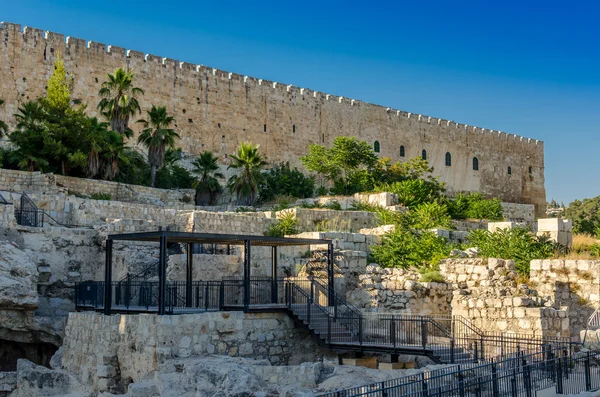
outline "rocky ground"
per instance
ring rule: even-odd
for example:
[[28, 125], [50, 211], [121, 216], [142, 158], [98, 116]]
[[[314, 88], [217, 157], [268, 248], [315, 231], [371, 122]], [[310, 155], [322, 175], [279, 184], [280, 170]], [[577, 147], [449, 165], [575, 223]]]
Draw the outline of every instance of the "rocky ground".
[[215, 356], [168, 360], [162, 364], [159, 370], [148, 374], [141, 382], [124, 385], [125, 394], [96, 393], [88, 386], [80, 383], [76, 375], [60, 368], [60, 352], [51, 360], [52, 369], [36, 365], [26, 360], [19, 360], [16, 372], [4, 373], [4, 378], [0, 377], [0, 397], [5, 390], [5, 396], [16, 397], [58, 396], [63, 397], [152, 397], [156, 396], [175, 397], [274, 396], [313, 396], [319, 393], [397, 378], [443, 367], [439, 365], [418, 369], [392, 370], [381, 370], [349, 366], [340, 366], [333, 362], [319, 362], [288, 366], [273, 366], [266, 360], [257, 360], [233, 357]]

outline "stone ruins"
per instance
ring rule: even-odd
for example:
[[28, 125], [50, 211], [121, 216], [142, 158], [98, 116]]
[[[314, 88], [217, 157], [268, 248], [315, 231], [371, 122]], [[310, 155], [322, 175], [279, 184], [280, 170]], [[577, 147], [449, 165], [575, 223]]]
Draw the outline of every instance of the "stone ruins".
[[[243, 234], [262, 237], [283, 211], [235, 212], [191, 205], [193, 191], [176, 191], [18, 171], [0, 170], [0, 192], [8, 203], [0, 205], [0, 372], [0, 396], [110, 396], [209, 395], [249, 393], [256, 395], [311, 395], [426, 372], [433, 374], [461, 359], [480, 361], [511, 351], [517, 339], [522, 350], [533, 350], [524, 340], [578, 341], [584, 338], [588, 319], [600, 304], [599, 260], [532, 260], [529, 284], [520, 284], [511, 259], [479, 258], [475, 249], [455, 252], [439, 266], [443, 281], [424, 282], [415, 270], [386, 269], [369, 262], [369, 250], [391, 226], [379, 226], [373, 213], [349, 210], [353, 201], [364, 201], [398, 210], [394, 195], [386, 193], [317, 199], [324, 203], [336, 199], [342, 210], [293, 207], [300, 234], [296, 238], [332, 241], [336, 292], [362, 313], [364, 338], [376, 338], [381, 329], [372, 316], [390, 315], [399, 318], [426, 318], [444, 328], [449, 320], [453, 327], [468, 326], [472, 337], [486, 342], [465, 344], [456, 338], [456, 357], [437, 359], [412, 353], [388, 354], [381, 352], [363, 356], [343, 355], [344, 363], [361, 363], [367, 367], [338, 365], [338, 352], [324, 346], [287, 314], [280, 312], [211, 311], [174, 315], [119, 313], [108, 316], [92, 311], [75, 311], [74, 288], [78, 283], [104, 279], [106, 237], [112, 234], [165, 230], [182, 232]], [[506, 223], [454, 221], [455, 230], [437, 230], [437, 234], [459, 239], [472, 229], [491, 229], [528, 225], [567, 247], [571, 243], [570, 222], [561, 220], [536, 220], [533, 204], [504, 203]], [[226, 251], [217, 247], [205, 252], [194, 252], [194, 280], [226, 280], [244, 276], [244, 252], [238, 245]], [[154, 265], [157, 252], [150, 243], [122, 243], [114, 242], [113, 280], [120, 280]], [[279, 247], [277, 265], [280, 273], [292, 282], [296, 277], [322, 277], [324, 265], [303, 247]], [[20, 225], [14, 211], [20, 208], [23, 190], [47, 217], [42, 227]], [[271, 252], [267, 247], [253, 247], [250, 260], [252, 277], [268, 277]], [[186, 279], [186, 252], [168, 251], [167, 281]], [[110, 192], [114, 200], [95, 200], [86, 197], [97, 192]], [[330, 231], [314, 231], [327, 220]], [[408, 327], [396, 336], [410, 339]], [[325, 295], [314, 298], [326, 303]]]

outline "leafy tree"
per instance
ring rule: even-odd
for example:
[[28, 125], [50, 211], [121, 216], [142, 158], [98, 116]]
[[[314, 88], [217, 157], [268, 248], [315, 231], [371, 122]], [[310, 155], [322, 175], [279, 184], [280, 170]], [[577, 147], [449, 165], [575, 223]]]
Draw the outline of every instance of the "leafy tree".
[[209, 151], [205, 151], [196, 158], [192, 164], [194, 166], [193, 173], [197, 175], [199, 179], [195, 182], [194, 186], [196, 190], [196, 205], [214, 205], [218, 195], [222, 193], [222, 187], [217, 178], [224, 178], [223, 174], [219, 172], [218, 157]]
[[583, 200], [576, 200], [570, 203], [565, 212], [565, 218], [573, 220], [573, 232], [578, 233], [600, 236], [600, 196], [592, 198], [587, 198]]
[[353, 137], [340, 136], [335, 138], [331, 148], [313, 144], [309, 148], [309, 153], [301, 158], [303, 165], [310, 171], [318, 173], [334, 183], [333, 192], [340, 194], [349, 194], [370, 189], [370, 173], [375, 167], [377, 163], [377, 157], [370, 145], [367, 142], [358, 140]]
[[104, 117], [110, 120], [111, 129], [112, 129], [129, 138], [134, 135], [129, 126], [129, 122], [130, 118], [141, 112], [138, 98], [145, 93], [141, 88], [134, 86], [133, 82], [135, 75], [132, 70], [128, 71], [122, 68], [117, 68], [113, 74], [107, 74], [108, 80], [103, 82], [99, 94], [102, 98], [98, 105], [98, 108]]
[[45, 99], [49, 107], [59, 111], [66, 111], [70, 106], [70, 92], [68, 84], [67, 75], [62, 58], [58, 55], [54, 65], [54, 71], [48, 82], [47, 95]]
[[228, 188], [231, 193], [236, 193], [238, 205], [252, 206], [256, 202], [259, 186], [262, 180], [261, 170], [267, 164], [258, 150], [260, 146], [249, 143], [243, 142], [238, 147], [236, 154], [230, 156], [232, 162], [227, 169], [232, 168], [238, 170], [237, 175], [233, 175], [228, 182]]
[[[2, 120], [0, 120], [0, 137], [1, 137], [8, 132], [8, 127], [6, 123]], [[4, 100], [0, 99], [0, 105], [1, 107], [4, 103]]]
[[152, 109], [147, 112], [149, 120], [141, 119], [137, 121], [145, 126], [138, 139], [138, 143], [144, 145], [148, 150], [148, 161], [151, 171], [150, 186], [155, 186], [156, 178], [156, 171], [163, 165], [166, 148], [173, 148], [175, 144], [175, 140], [180, 136], [170, 127], [174, 120], [173, 116], [168, 115], [166, 107], [161, 106], [157, 107], [152, 104]]
[[530, 261], [534, 259], [542, 259], [552, 257], [557, 251], [557, 246], [546, 236], [536, 236], [528, 230], [523, 228], [512, 228], [510, 229], [498, 229], [494, 232], [490, 232], [486, 230], [474, 230], [470, 232], [467, 239], [471, 245], [479, 247], [478, 255], [484, 257], [488, 257], [507, 259], [511, 259], [515, 261], [515, 268], [518, 273], [522, 275], [529, 275], [529, 271]]
[[262, 202], [273, 200], [278, 196], [284, 195], [299, 198], [307, 198], [313, 195], [315, 184], [314, 177], [306, 176], [296, 168], [291, 169], [288, 161], [275, 166], [263, 174], [264, 178], [259, 188], [259, 197]]

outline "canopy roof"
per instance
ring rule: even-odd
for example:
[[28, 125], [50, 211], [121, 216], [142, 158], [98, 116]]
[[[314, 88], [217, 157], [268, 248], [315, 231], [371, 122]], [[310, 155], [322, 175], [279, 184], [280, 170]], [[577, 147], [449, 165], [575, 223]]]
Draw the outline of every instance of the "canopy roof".
[[153, 232], [148, 232], [117, 234], [108, 235], [108, 240], [155, 242], [160, 242], [160, 238], [164, 236], [169, 242], [190, 243], [222, 244], [235, 245], [243, 245], [245, 241], [249, 241], [252, 246], [294, 246], [311, 245], [330, 244], [332, 240], [320, 239], [312, 239], [246, 235], [183, 232], [169, 231], [155, 231]]

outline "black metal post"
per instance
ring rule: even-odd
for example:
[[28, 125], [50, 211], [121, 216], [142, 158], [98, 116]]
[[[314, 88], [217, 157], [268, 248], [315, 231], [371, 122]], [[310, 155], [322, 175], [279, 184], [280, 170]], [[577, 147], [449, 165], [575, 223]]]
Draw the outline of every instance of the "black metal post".
[[563, 381], [562, 368], [562, 364], [560, 358], [559, 358], [555, 360], [556, 378], [556, 393], [559, 394], [563, 394]]
[[250, 303], [250, 264], [251, 248], [251, 244], [249, 240], [244, 240], [244, 284], [243, 282], [244, 288], [244, 303], [243, 301], [244, 308], [244, 312], [248, 312]]
[[500, 395], [499, 392], [498, 376], [497, 371], [496, 364], [492, 364], [491, 368], [492, 374], [492, 385], [493, 397], [497, 397]]
[[276, 304], [278, 300], [278, 294], [277, 275], [278, 259], [278, 255], [277, 246], [272, 246], [271, 253], [271, 272], [272, 276], [271, 285], [271, 303]]
[[588, 351], [584, 362], [585, 382], [585, 390], [590, 392], [591, 388], [591, 381], [590, 360], [590, 352]]
[[192, 286], [193, 276], [193, 259], [194, 243], [188, 243], [187, 252], [187, 256], [186, 279], [186, 307], [192, 307], [193, 297], [193, 290]]
[[111, 315], [112, 294], [112, 290], [111, 286], [112, 282], [112, 256], [113, 240], [109, 239], [106, 242], [106, 248], [105, 271], [105, 277], [104, 300], [104, 315]]
[[427, 381], [425, 375], [425, 373], [422, 373], [421, 376], [421, 381], [422, 397], [428, 397], [429, 395], [428, 390], [428, 386]]
[[396, 347], [396, 326], [394, 316], [392, 315], [390, 322], [390, 341], [393, 347]]
[[335, 298], [334, 297], [335, 292], [334, 279], [334, 254], [333, 243], [329, 243], [327, 250], [327, 258], [328, 268], [327, 266], [328, 284], [329, 287], [328, 292], [328, 306], [333, 306]]
[[159, 242], [159, 256], [158, 271], [159, 275], [158, 308], [158, 315], [164, 315], [166, 311], [166, 300], [167, 296], [166, 292], [166, 278], [167, 256], [167, 237], [161, 234]]

